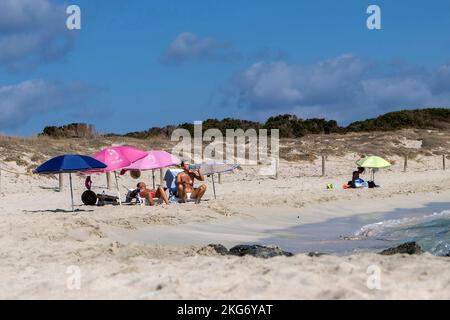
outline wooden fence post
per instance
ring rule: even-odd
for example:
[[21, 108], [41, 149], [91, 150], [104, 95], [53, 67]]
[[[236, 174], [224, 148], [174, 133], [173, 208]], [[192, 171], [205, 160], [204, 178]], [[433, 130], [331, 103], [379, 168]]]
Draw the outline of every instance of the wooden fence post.
[[106, 172], [106, 176], [107, 188], [108, 190], [111, 189], [111, 174], [110, 172]]
[[62, 192], [63, 190], [63, 185], [64, 187], [63, 182], [63, 174], [61, 173], [59, 173], [59, 192]]
[[404, 155], [404, 166], [403, 171], [405, 172], [407, 171], [408, 163], [408, 155]]
[[276, 166], [275, 170], [276, 168], [275, 176], [276, 180], [278, 180], [279, 174], [279, 159], [276, 159]]
[[322, 177], [324, 177], [326, 173], [326, 156], [322, 155], [321, 158], [322, 156]]
[[443, 166], [443, 170], [446, 170], [446, 157], [445, 153], [442, 157]]

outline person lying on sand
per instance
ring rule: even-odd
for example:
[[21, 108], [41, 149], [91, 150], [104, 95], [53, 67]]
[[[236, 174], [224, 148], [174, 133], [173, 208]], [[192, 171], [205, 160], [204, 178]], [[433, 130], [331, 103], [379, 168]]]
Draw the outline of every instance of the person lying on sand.
[[143, 198], [147, 199], [150, 205], [153, 206], [154, 202], [153, 198], [157, 198], [161, 199], [167, 204], [169, 204], [168, 198], [166, 194], [166, 193], [162, 187], [158, 187], [156, 190], [150, 189], [147, 188], [145, 182], [141, 182], [137, 184], [137, 188], [139, 189], [139, 194], [141, 198]]
[[191, 170], [189, 162], [185, 161], [182, 161], [181, 166], [184, 171], [178, 174], [176, 183], [177, 185], [177, 196], [181, 199], [180, 202], [183, 203], [187, 202], [187, 198], [195, 199], [195, 203], [199, 204], [202, 198], [206, 191], [207, 187], [205, 184], [203, 184], [197, 188], [194, 188], [194, 180], [204, 181], [205, 179], [202, 173], [198, 170]]

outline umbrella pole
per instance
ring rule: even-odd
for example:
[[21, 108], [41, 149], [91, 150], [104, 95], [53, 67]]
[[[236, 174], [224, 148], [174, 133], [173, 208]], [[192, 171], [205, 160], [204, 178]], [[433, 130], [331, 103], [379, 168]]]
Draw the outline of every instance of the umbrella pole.
[[72, 178], [71, 173], [69, 173], [70, 188], [71, 190], [71, 198], [72, 212], [74, 212], [74, 200], [73, 193]]
[[119, 199], [119, 205], [122, 205], [121, 198], [120, 190], [119, 187], [118, 183], [117, 174], [115, 170], [114, 172], [115, 178], [117, 190]]
[[212, 181], [213, 185], [214, 199], [216, 199], [216, 194], [215, 185], [214, 174], [212, 174]]
[[153, 187], [154, 191], [156, 187], [155, 184], [155, 173], [153, 169], [152, 171], [152, 177]]

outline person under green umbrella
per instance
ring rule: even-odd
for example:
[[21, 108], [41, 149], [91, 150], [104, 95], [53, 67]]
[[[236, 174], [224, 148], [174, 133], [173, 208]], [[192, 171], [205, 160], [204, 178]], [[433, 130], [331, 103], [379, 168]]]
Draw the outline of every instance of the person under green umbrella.
[[388, 161], [378, 156], [367, 156], [357, 161], [356, 164], [361, 168], [366, 168], [371, 169], [371, 178], [374, 184], [375, 184], [374, 178], [375, 172], [376, 170], [390, 167], [391, 165]]

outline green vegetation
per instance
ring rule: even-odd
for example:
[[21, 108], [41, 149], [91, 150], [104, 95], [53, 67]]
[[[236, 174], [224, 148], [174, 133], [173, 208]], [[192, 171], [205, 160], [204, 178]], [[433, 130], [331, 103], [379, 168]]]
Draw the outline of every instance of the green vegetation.
[[444, 129], [450, 127], [450, 109], [444, 108], [431, 108], [427, 109], [405, 110], [402, 111], [392, 112], [385, 114], [373, 119], [369, 119], [352, 123], [344, 129], [347, 132], [390, 131], [409, 128], [424, 129]]
[[279, 133], [281, 138], [292, 138], [301, 137], [307, 134], [329, 134], [334, 132], [338, 132], [342, 129], [338, 125], [336, 121], [332, 120], [328, 121], [324, 119], [308, 119], [304, 120], [297, 117], [293, 115], [286, 114], [268, 118], [263, 127], [269, 129], [278, 129], [281, 131]]
[[[369, 119], [362, 121], [353, 122], [346, 127], [339, 126], [336, 121], [332, 120], [318, 119], [301, 119], [294, 115], [285, 114], [268, 118], [265, 123], [230, 118], [226, 118], [222, 120], [214, 119], [208, 119], [202, 123], [203, 132], [209, 129], [218, 129], [225, 135], [227, 129], [269, 129], [279, 129], [280, 138], [297, 138], [302, 137], [308, 134], [323, 134], [357, 132], [386, 131], [391, 131], [410, 128], [423, 129], [446, 129], [450, 128], [450, 109], [446, 108], [430, 108], [426, 109], [406, 110], [387, 113], [376, 118]], [[62, 127], [46, 127], [41, 135], [53, 137], [89, 137], [95, 135], [95, 131], [93, 125], [81, 124], [70, 124]], [[152, 137], [170, 137], [173, 131], [178, 128], [182, 128], [188, 130], [192, 135], [194, 131], [194, 123], [184, 123], [178, 126], [172, 125], [161, 127], [153, 127], [148, 130], [128, 133], [122, 136], [141, 139]], [[121, 136], [116, 134], [108, 134], [109, 137], [117, 136]]]
[[45, 127], [43, 131], [40, 135], [44, 136], [48, 136], [54, 138], [90, 138], [96, 136], [95, 126], [84, 123], [73, 123], [59, 127], [53, 126], [49, 126]]

